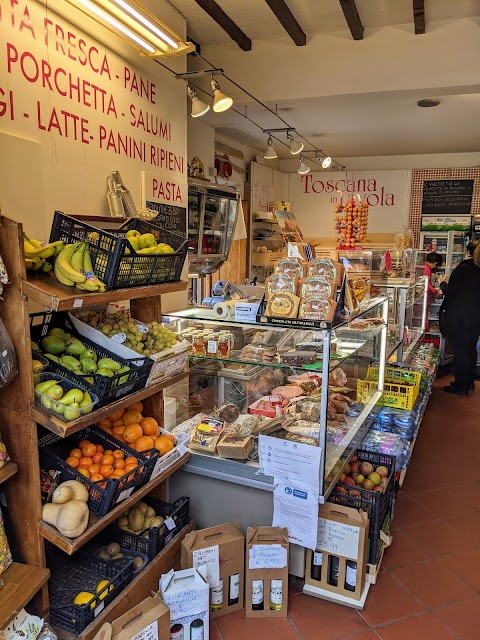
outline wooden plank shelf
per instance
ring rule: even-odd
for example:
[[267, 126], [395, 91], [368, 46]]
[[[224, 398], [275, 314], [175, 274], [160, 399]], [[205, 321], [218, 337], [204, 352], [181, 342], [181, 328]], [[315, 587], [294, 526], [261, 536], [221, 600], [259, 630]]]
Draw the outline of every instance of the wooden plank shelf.
[[54, 276], [46, 274], [41, 275], [29, 274], [26, 280], [22, 280], [22, 291], [23, 295], [39, 304], [46, 309], [57, 311], [63, 311], [121, 300], [130, 300], [155, 297], [169, 293], [187, 290], [187, 282], [183, 281], [158, 285], [151, 285], [106, 291], [102, 293], [87, 293], [74, 287], [68, 287], [59, 283]]
[[15, 474], [16, 474], [18, 469], [16, 463], [9, 461], [0, 469], [0, 484], [4, 482], [14, 475]]
[[66, 437], [84, 428], [93, 424], [119, 410], [160, 392], [166, 388], [188, 377], [189, 373], [188, 370], [168, 378], [157, 384], [152, 385], [125, 397], [113, 403], [101, 408], [74, 421], [70, 422], [63, 422], [52, 415], [43, 413], [38, 406], [33, 406], [31, 412], [35, 421], [61, 437]]
[[190, 453], [186, 453], [170, 467], [147, 484], [138, 490], [111, 511], [101, 518], [91, 512], [90, 513], [89, 523], [85, 532], [76, 538], [72, 539], [63, 535], [54, 527], [42, 521], [39, 522], [38, 526], [40, 535], [69, 555], [71, 555], [115, 520], [128, 508], [137, 502], [154, 488], [162, 483], [185, 464], [190, 458]]
[[4, 629], [18, 613], [21, 609], [27, 605], [30, 601], [47, 581], [51, 572], [48, 569], [14, 562], [1, 576], [4, 583], [3, 587], [0, 591], [0, 629]]

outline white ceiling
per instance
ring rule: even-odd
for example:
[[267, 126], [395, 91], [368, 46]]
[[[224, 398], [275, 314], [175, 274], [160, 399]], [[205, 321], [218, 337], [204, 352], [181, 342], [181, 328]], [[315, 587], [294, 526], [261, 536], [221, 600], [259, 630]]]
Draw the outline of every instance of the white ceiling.
[[[337, 157], [454, 153], [479, 151], [480, 144], [480, 0], [426, 0], [426, 35], [414, 35], [412, 8], [412, 0], [355, 0], [365, 31], [364, 41], [353, 42], [338, 0], [286, 0], [289, 7], [308, 36], [306, 47], [296, 47], [287, 35], [264, 0], [216, 0], [253, 42], [252, 51], [244, 53], [193, 0], [170, 0], [171, 4], [187, 18], [187, 34], [202, 45], [202, 53], [210, 63], [224, 68], [227, 75], [275, 110], [314, 145]], [[259, 149], [266, 147], [266, 137], [259, 128], [234, 111], [230, 110], [222, 115], [211, 111], [202, 118], [232, 140]], [[282, 122], [245, 95], [225, 78], [218, 78], [223, 90], [234, 97], [234, 106], [241, 114], [245, 113], [262, 128], [282, 127]], [[423, 109], [416, 106], [417, 100], [428, 97], [438, 98], [441, 102], [437, 108]], [[276, 142], [275, 148], [279, 157], [292, 158], [287, 147]], [[190, 59], [190, 69], [204, 69], [210, 65], [202, 61]], [[208, 78], [195, 81], [199, 87], [209, 91]], [[200, 98], [208, 100], [206, 94], [199, 93]]]

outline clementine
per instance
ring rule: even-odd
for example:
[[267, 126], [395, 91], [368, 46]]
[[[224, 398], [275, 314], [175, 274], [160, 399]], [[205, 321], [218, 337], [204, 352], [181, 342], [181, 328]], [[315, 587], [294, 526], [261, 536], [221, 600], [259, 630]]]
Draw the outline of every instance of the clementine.
[[97, 451], [92, 457], [94, 464], [99, 464], [101, 461], [103, 457], [103, 452], [99, 451]]
[[158, 422], [152, 417], [145, 417], [140, 423], [142, 430], [144, 435], [157, 437], [159, 434]]
[[69, 465], [74, 468], [77, 468], [79, 465], [80, 458], [74, 456], [71, 456], [66, 458], [65, 462]]
[[90, 457], [83, 456], [79, 461], [79, 467], [83, 467], [87, 468], [91, 465], [93, 464], [93, 459]]
[[114, 459], [123, 459], [124, 457], [124, 452], [118, 449], [113, 451], [113, 455]]
[[90, 441], [86, 440], [83, 440], [79, 442], [78, 447], [83, 450], [83, 447], [88, 444], [91, 444]]
[[138, 464], [138, 460], [134, 456], [130, 456], [125, 459], [126, 466], [131, 465], [137, 466]]
[[89, 443], [82, 448], [82, 452], [84, 456], [88, 457], [92, 457], [97, 451], [96, 446], [93, 444]]
[[98, 473], [90, 476], [90, 480], [93, 482], [98, 482], [104, 480], [104, 476], [99, 473]]
[[81, 449], [76, 448], [71, 450], [69, 456], [73, 457], [77, 457], [79, 460], [83, 455]]
[[112, 455], [105, 455], [102, 457], [101, 464], [104, 465], [113, 465], [114, 459]]
[[104, 478], [108, 478], [113, 474], [114, 470], [113, 466], [110, 464], [103, 464], [100, 469], [101, 474]]
[[100, 465], [96, 464], [95, 464], [88, 466], [88, 472], [89, 470], [90, 475], [92, 475], [100, 473]]
[[98, 427], [105, 432], [110, 435], [112, 435], [112, 429], [111, 427], [102, 425], [102, 426]]
[[84, 476], [89, 479], [90, 477], [90, 473], [89, 475], [88, 469], [83, 467], [78, 469], [78, 472]]
[[125, 426], [128, 426], [132, 424], [138, 424], [142, 421], [143, 417], [141, 413], [138, 411], [134, 410], [130, 410], [125, 413], [125, 414], [122, 419]]
[[167, 453], [172, 450], [174, 446], [170, 439], [165, 436], [166, 435], [162, 435], [155, 439], [154, 446], [159, 452], [161, 456]]
[[99, 444], [95, 444], [97, 452], [103, 452], [104, 450], [104, 449], [103, 445]]
[[140, 425], [135, 423], [133, 423], [126, 427], [123, 433], [123, 436], [128, 443], [132, 443], [141, 437], [142, 437], [143, 433], [142, 429]]
[[114, 469], [123, 469], [126, 467], [125, 460], [121, 459], [115, 459], [113, 465]]

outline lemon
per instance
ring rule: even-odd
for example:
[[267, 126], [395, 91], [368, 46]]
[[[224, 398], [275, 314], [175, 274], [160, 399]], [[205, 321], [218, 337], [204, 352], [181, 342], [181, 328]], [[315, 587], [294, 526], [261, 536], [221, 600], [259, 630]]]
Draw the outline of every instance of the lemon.
[[[78, 605], [82, 605], [87, 604], [94, 598], [94, 594], [89, 592], [81, 591], [83, 592], [78, 593], [74, 600], [74, 604]], [[95, 600], [90, 606], [92, 610], [95, 606]]]
[[[96, 592], [98, 593], [104, 589], [109, 583], [109, 581], [105, 579], [99, 582], [96, 587]], [[105, 590], [102, 594], [98, 596], [99, 600], [103, 600], [107, 595], [107, 594], [113, 590], [114, 586], [113, 584], [112, 584], [109, 589]]]

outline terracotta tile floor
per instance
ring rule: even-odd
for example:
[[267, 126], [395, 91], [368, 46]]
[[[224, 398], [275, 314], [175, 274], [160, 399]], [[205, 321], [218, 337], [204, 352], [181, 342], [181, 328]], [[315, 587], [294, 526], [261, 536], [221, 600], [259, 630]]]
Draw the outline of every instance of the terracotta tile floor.
[[440, 389], [451, 380], [444, 378], [437, 380], [426, 412], [406, 480], [397, 498], [393, 530], [393, 546], [385, 552], [382, 570], [376, 585], [371, 586], [365, 609], [360, 612], [302, 594], [302, 582], [292, 579], [289, 591], [289, 617], [281, 620], [246, 620], [242, 611], [211, 622], [211, 640], [375, 640], [480, 640], [480, 417], [480, 387], [467, 399], [449, 396]]

